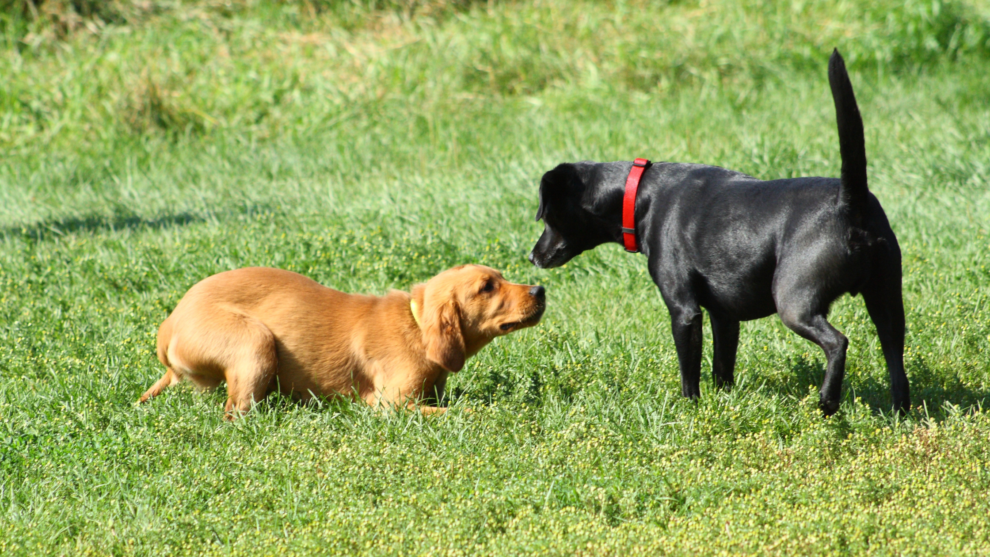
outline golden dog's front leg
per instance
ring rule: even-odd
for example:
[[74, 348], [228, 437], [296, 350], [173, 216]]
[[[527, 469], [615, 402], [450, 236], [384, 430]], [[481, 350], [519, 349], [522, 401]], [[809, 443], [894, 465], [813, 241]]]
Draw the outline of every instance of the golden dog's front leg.
[[369, 400], [369, 404], [375, 408], [387, 411], [395, 411], [400, 409], [404, 409], [408, 411], [417, 411], [425, 415], [444, 414], [448, 408], [421, 404], [421, 399], [405, 396], [396, 401], [394, 398], [390, 400], [384, 396], [380, 396], [373, 401]]
[[424, 415], [438, 415], [446, 413], [447, 408], [438, 406], [442, 399], [448, 372], [426, 374], [425, 379], [423, 371], [416, 369], [404, 369], [400, 366], [392, 369], [390, 373], [385, 373], [383, 369], [376, 369], [375, 377], [388, 379], [378, 381], [374, 392], [363, 397], [367, 403], [377, 408], [387, 408], [393, 410], [401, 408], [417, 411]]
[[448, 408], [421, 404], [421, 400], [417, 397], [404, 396], [400, 397], [389, 397], [383, 396], [385, 393], [380, 392], [378, 397], [373, 400], [368, 400], [369, 404], [376, 408], [388, 411], [395, 411], [402, 408], [408, 411], [417, 411], [425, 415], [435, 415], [444, 414]]
[[439, 415], [443, 414], [447, 412], [447, 407], [425, 406], [421, 406], [414, 402], [411, 402], [406, 405], [407, 410], [413, 410], [418, 411], [425, 416], [434, 415]]

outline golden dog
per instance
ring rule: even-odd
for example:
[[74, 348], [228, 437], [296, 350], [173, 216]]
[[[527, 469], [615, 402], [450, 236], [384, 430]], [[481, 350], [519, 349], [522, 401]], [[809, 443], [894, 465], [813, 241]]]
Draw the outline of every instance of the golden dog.
[[[345, 294], [293, 272], [269, 268], [245, 268], [216, 274], [194, 285], [159, 328], [157, 354], [167, 371], [139, 400], [144, 402], [185, 378], [208, 391], [227, 381], [226, 416], [232, 419], [275, 390], [306, 401], [309, 397], [339, 395], [362, 399], [373, 406], [414, 406], [424, 397], [440, 401], [448, 374], [462, 369], [466, 360], [498, 336], [538, 323], [546, 306], [544, 287], [508, 283], [495, 269], [476, 265], [451, 268], [407, 292], [393, 291], [382, 297]], [[445, 408], [419, 407], [424, 413], [443, 412]]]

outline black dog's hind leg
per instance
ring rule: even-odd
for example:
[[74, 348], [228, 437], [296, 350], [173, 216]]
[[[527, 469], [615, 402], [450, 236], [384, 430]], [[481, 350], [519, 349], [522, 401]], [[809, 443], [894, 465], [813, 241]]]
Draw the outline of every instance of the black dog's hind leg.
[[780, 317], [786, 326], [804, 338], [814, 342], [825, 352], [827, 360], [825, 377], [820, 392], [819, 406], [826, 416], [834, 414], [839, 408], [842, 381], [844, 377], [846, 354], [848, 339], [828, 322], [824, 312], [811, 312], [778, 303]]
[[715, 385], [717, 389], [729, 389], [734, 383], [734, 369], [738, 345], [740, 326], [740, 322], [718, 314], [709, 312], [713, 336], [713, 355], [712, 370]]
[[903, 356], [905, 332], [905, 322], [901, 288], [899, 260], [896, 267], [886, 269], [886, 276], [875, 274], [862, 293], [868, 312], [875, 325], [887, 365], [891, 388], [893, 407], [897, 412], [907, 412], [910, 408], [909, 386], [903, 363]]

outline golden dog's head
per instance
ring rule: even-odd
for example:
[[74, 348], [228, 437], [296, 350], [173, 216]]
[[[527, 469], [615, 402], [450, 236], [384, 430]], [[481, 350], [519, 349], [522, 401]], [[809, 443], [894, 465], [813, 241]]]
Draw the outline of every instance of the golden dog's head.
[[545, 289], [541, 286], [514, 284], [506, 281], [498, 271], [481, 265], [463, 265], [443, 272], [423, 284], [418, 285], [412, 290], [413, 299], [421, 309], [420, 320], [428, 359], [453, 372], [461, 370], [466, 360], [495, 338], [538, 323], [545, 309]]

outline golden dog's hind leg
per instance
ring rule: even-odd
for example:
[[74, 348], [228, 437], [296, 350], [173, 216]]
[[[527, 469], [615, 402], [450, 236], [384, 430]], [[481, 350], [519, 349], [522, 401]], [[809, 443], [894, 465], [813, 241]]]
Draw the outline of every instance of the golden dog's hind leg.
[[226, 368], [225, 373], [228, 389], [228, 399], [225, 405], [225, 418], [231, 420], [250, 410], [252, 405], [265, 397], [268, 393], [278, 368], [278, 361], [274, 335], [261, 321], [243, 315], [243, 338], [239, 339], [241, 343], [238, 347], [234, 356]]
[[159, 331], [158, 357], [166, 368], [166, 374], [141, 397], [142, 402], [156, 396], [164, 389], [184, 378], [190, 380], [199, 390], [212, 391], [224, 381], [228, 383], [228, 398], [225, 408], [228, 420], [250, 410], [252, 403], [259, 401], [266, 395], [278, 367], [274, 335], [260, 320], [226, 308], [212, 308], [206, 311], [187, 311], [178, 315], [174, 314], [165, 321]]

